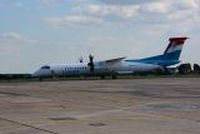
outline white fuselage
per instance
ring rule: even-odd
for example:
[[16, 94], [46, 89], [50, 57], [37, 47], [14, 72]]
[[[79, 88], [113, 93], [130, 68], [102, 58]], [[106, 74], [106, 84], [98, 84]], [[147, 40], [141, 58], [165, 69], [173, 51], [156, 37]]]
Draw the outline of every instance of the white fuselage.
[[131, 62], [121, 61], [119, 62], [114, 63], [116, 64], [111, 64], [103, 62], [95, 62], [94, 65], [94, 72], [92, 72], [91, 73], [90, 68], [87, 63], [69, 64], [48, 65], [46, 65], [42, 67], [35, 72], [33, 73], [33, 77], [43, 77], [62, 76], [74, 76], [89, 75], [96, 74], [100, 75], [111, 74], [130, 74], [136, 72], [145, 72], [154, 70], [159, 69], [162, 67], [158, 65], [157, 65], [136, 62]]

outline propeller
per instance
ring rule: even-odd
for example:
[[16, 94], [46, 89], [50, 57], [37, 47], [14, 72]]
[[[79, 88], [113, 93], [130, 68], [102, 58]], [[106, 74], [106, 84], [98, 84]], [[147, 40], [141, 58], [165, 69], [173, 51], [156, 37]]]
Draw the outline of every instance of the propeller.
[[93, 62], [94, 59], [94, 55], [93, 57], [90, 53], [89, 57], [89, 61], [88, 65], [90, 68], [90, 72], [94, 72], [94, 60]]

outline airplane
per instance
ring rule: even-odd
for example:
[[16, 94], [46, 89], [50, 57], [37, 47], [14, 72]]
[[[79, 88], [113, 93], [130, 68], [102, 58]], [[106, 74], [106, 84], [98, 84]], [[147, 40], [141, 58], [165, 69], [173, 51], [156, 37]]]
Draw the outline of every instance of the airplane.
[[158, 55], [150, 57], [139, 59], [126, 59], [126, 57], [120, 57], [118, 58], [101, 61], [94, 61], [94, 56], [90, 55], [89, 58], [89, 63], [84, 63], [81, 58], [80, 63], [74, 64], [51, 64], [45, 65], [40, 68], [32, 74], [32, 76], [41, 79], [48, 77], [63, 76], [84, 76], [97, 75], [102, 76], [103, 79], [106, 75], [111, 75], [113, 79], [119, 74], [132, 74], [138, 72], [147, 72], [151, 71], [167, 69], [167, 67], [180, 63], [180, 62], [179, 58], [182, 51], [183, 46], [188, 37], [171, 37], [173, 38], [169, 38], [169, 44], [162, 55]]

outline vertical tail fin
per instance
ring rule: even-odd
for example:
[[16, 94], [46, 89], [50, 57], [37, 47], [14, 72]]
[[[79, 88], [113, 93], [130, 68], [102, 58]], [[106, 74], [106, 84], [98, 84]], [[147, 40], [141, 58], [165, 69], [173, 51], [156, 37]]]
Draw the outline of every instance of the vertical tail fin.
[[182, 46], [183, 48], [184, 42], [189, 38], [185, 37], [174, 37], [169, 39], [170, 42], [164, 53], [165, 54], [180, 50], [182, 50]]
[[141, 59], [133, 60], [125, 60], [128, 62], [140, 62], [150, 64], [160, 65], [164, 67], [165, 67], [177, 64], [181, 61], [179, 60], [182, 49], [185, 42], [188, 38], [186, 37], [173, 37], [169, 39], [169, 43], [170, 42], [168, 46], [164, 52], [164, 54], [160, 55], [158, 55], [154, 56]]
[[164, 54], [167, 58], [168, 56], [168, 59], [178, 60], [180, 56], [183, 46], [185, 42], [188, 38], [186, 37], [173, 37], [169, 39], [169, 43], [170, 42], [168, 46], [164, 52]]

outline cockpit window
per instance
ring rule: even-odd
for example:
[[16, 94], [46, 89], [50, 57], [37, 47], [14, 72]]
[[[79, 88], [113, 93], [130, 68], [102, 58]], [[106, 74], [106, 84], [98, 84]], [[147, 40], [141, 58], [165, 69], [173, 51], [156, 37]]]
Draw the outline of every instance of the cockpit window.
[[44, 66], [42, 67], [40, 68], [42, 69], [50, 69], [50, 66]]

